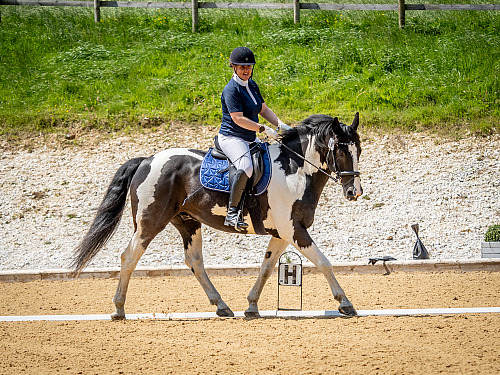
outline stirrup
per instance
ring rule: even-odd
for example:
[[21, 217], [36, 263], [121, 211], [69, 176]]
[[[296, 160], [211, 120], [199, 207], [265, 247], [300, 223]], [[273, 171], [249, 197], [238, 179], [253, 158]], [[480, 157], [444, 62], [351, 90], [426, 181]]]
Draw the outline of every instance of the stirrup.
[[232, 221], [231, 220], [226, 218], [224, 222], [224, 225], [231, 227], [232, 227], [236, 230], [239, 231], [248, 227], [248, 224], [243, 221], [239, 219], [236, 222]]
[[246, 229], [248, 226], [248, 224], [244, 222], [245, 221], [239, 219], [236, 224], [235, 227], [235, 229], [239, 231], [243, 229]]
[[224, 222], [224, 225], [228, 226], [233, 227], [238, 231], [246, 228], [249, 226], [240, 218], [240, 214], [239, 210], [232, 208], [230, 208]]

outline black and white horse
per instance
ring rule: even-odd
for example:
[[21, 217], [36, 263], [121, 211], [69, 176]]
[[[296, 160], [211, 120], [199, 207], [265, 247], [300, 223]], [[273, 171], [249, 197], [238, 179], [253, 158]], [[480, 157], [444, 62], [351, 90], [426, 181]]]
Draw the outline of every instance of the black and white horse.
[[[237, 232], [232, 228], [224, 225], [224, 219], [227, 212], [228, 194], [201, 188], [199, 174], [204, 151], [178, 148], [165, 150], [147, 158], [142, 157], [129, 160], [118, 169], [97, 212], [96, 216], [89, 230], [75, 251], [76, 256], [73, 265], [76, 275], [85, 267], [113, 234], [118, 225], [130, 190], [132, 213], [135, 230], [129, 244], [121, 256], [121, 266], [119, 283], [113, 301], [117, 309], [112, 315], [112, 319], [125, 319], [124, 305], [130, 278], [139, 260], [152, 240], [171, 222], [179, 232], [183, 239], [186, 263], [200, 283], [212, 304], [217, 306], [217, 316], [233, 316], [233, 312], [224, 302], [205, 271], [202, 253], [202, 223], [225, 232]], [[362, 193], [358, 169], [358, 162], [361, 151], [357, 129], [360, 117], [357, 113], [351, 126], [339, 123], [338, 119], [323, 115], [312, 115], [294, 128], [285, 132], [279, 142], [269, 146], [272, 165], [272, 177], [267, 192], [257, 197], [259, 201], [264, 225], [271, 238], [256, 282], [248, 296], [249, 306], [244, 315], [258, 318], [259, 312], [257, 304], [265, 283], [272, 273], [279, 257], [290, 243], [324, 274], [339, 305], [339, 311], [346, 315], [356, 315], [356, 311], [335, 278], [329, 261], [316, 245], [306, 229], [312, 225], [317, 205], [324, 187], [333, 172], [343, 187], [344, 196], [350, 200], [356, 200]], [[255, 234], [250, 218], [245, 210], [245, 221], [250, 226], [242, 233]]]

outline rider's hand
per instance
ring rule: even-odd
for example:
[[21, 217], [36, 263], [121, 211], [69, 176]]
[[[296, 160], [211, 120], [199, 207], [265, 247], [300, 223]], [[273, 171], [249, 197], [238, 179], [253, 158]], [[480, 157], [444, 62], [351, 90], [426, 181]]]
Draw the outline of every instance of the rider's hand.
[[279, 119], [278, 120], [278, 131], [283, 131], [292, 129], [291, 127], [287, 125]]
[[264, 125], [264, 132], [268, 138], [276, 139], [278, 138], [278, 134], [275, 130], [270, 127], [266, 125]]

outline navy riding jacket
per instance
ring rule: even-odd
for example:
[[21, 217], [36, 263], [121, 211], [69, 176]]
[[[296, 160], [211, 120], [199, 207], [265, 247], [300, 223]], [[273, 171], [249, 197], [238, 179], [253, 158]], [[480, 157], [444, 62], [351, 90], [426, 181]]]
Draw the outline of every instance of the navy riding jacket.
[[238, 137], [250, 142], [254, 141], [256, 137], [255, 131], [245, 129], [236, 124], [231, 118], [230, 113], [237, 112], [243, 112], [244, 116], [258, 123], [259, 122], [258, 115], [262, 108], [263, 99], [257, 84], [251, 78], [248, 82], [248, 88], [239, 84], [233, 77], [225, 87], [221, 96], [222, 110], [223, 114], [221, 127], [218, 133], [225, 135]]

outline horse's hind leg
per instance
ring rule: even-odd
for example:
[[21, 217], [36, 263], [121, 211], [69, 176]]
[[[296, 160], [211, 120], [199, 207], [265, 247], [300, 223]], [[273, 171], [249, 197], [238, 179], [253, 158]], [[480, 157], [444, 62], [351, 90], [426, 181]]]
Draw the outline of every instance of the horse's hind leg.
[[125, 319], [125, 311], [124, 306], [130, 278], [139, 260], [144, 253], [148, 245], [152, 239], [146, 240], [141, 238], [140, 234], [136, 231], [133, 236], [126, 249], [121, 255], [121, 265], [119, 281], [117, 289], [112, 301], [115, 304], [116, 310], [110, 317], [114, 320]]
[[266, 282], [273, 272], [276, 264], [280, 256], [289, 243], [277, 237], [272, 237], [267, 248], [264, 259], [261, 266], [259, 275], [247, 298], [249, 305], [248, 309], [244, 312], [246, 317], [259, 317], [258, 303], [261, 293]]
[[230, 317], [235, 316], [231, 310], [222, 299], [220, 295], [210, 280], [204, 267], [202, 252], [202, 241], [201, 224], [197, 221], [190, 218], [181, 218], [180, 216], [176, 216], [171, 222], [178, 230], [183, 238], [185, 253], [185, 262], [191, 270], [204, 290], [211, 304], [217, 306], [216, 314], [219, 316]]

